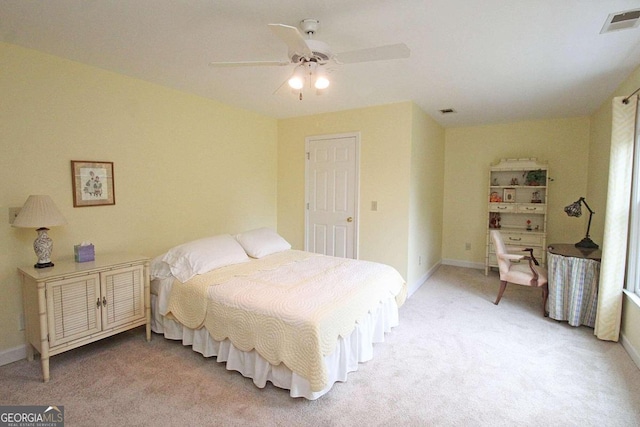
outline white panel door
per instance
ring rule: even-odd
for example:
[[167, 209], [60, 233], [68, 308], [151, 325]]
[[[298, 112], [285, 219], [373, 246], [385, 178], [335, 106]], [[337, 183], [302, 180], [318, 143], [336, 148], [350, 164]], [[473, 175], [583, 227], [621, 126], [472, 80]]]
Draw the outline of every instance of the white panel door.
[[306, 164], [306, 185], [305, 250], [327, 255], [357, 259], [357, 233], [359, 134], [349, 134], [306, 138], [307, 155]]

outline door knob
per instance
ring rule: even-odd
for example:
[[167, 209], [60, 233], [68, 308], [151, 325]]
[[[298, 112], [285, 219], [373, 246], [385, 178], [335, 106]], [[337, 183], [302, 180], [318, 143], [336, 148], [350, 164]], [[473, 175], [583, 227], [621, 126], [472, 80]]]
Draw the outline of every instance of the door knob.
[[346, 221], [350, 223], [353, 222], [353, 217], [348, 217]]

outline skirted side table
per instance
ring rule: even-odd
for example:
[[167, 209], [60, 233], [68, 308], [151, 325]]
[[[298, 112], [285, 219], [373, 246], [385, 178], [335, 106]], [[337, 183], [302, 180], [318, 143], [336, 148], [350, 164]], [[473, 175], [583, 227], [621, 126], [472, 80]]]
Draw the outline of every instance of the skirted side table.
[[549, 295], [548, 302], [549, 317], [561, 321], [567, 321], [572, 326], [585, 325], [591, 327], [595, 327], [598, 293], [598, 286], [600, 270], [601, 250], [583, 249], [577, 248], [572, 244], [550, 244], [548, 248], [547, 262]]

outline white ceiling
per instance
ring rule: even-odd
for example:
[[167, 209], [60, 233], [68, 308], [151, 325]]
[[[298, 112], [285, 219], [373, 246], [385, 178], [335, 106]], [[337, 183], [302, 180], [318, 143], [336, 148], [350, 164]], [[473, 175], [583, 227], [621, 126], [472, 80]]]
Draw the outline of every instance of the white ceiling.
[[[410, 100], [444, 126], [462, 126], [558, 117], [591, 115], [640, 64], [640, 27], [600, 35], [601, 28], [610, 13], [640, 8], [640, 0], [214, 0], [1, 0], [0, 5], [0, 40], [20, 45], [209, 98], [274, 117], [283, 118]], [[280, 23], [295, 26], [304, 18], [318, 18], [321, 27], [315, 37], [329, 44], [334, 53], [403, 42], [412, 50], [410, 59], [343, 65], [331, 74], [332, 84], [321, 97], [309, 92], [302, 101], [286, 89], [272, 94], [291, 73], [289, 67], [215, 68], [208, 66], [210, 61], [287, 60], [287, 47], [268, 30], [267, 23]], [[455, 108], [456, 114], [441, 115], [440, 108]]]

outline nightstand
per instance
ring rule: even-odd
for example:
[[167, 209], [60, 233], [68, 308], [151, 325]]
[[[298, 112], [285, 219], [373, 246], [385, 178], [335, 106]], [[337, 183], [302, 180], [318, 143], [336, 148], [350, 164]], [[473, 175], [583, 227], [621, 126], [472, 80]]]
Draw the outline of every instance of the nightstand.
[[38, 269], [31, 266], [18, 268], [22, 283], [28, 360], [33, 361], [34, 351], [40, 353], [44, 383], [49, 380], [49, 357], [142, 325], [146, 325], [146, 340], [151, 340], [150, 319], [149, 257], [126, 254], [106, 255], [96, 255], [95, 261], [76, 263], [73, 258], [57, 260], [54, 267]]

